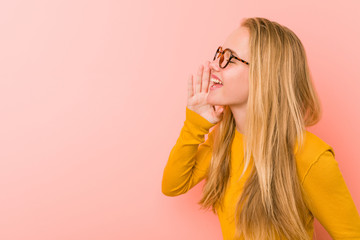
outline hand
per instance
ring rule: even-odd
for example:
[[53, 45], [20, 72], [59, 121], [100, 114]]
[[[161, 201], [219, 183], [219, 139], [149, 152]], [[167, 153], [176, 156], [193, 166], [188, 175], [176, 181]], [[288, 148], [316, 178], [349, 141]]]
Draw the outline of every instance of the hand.
[[209, 93], [210, 89], [210, 74], [209, 61], [206, 61], [205, 67], [201, 64], [197, 73], [195, 83], [195, 90], [193, 87], [193, 74], [190, 75], [188, 81], [188, 92], [187, 107], [191, 110], [197, 113], [210, 122], [214, 124], [218, 122], [222, 119], [224, 107], [222, 106], [217, 106], [211, 105], [207, 103], [207, 97]]

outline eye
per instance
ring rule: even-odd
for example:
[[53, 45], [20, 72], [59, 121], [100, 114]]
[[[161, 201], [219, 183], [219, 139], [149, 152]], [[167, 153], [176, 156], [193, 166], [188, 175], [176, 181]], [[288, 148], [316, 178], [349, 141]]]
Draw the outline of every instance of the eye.
[[229, 60], [229, 63], [236, 63], [233, 61], [231, 61], [235, 58], [233, 57], [232, 56]]

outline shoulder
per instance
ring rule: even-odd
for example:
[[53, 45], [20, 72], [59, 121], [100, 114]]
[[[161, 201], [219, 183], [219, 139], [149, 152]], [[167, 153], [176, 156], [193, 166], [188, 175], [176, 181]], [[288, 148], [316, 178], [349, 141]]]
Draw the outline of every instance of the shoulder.
[[[302, 183], [310, 167], [315, 163], [323, 156], [327, 159], [332, 160], [328, 156], [335, 158], [335, 153], [333, 148], [326, 142], [318, 136], [306, 130], [305, 129], [304, 135], [304, 139], [302, 147], [295, 153], [298, 174]], [[297, 146], [296, 149], [297, 151]]]

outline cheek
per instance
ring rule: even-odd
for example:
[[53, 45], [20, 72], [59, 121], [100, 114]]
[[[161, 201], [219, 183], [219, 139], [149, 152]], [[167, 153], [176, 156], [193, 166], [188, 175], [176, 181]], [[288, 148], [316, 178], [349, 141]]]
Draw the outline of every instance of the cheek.
[[248, 77], [246, 76], [244, 77], [239, 77], [231, 79], [231, 82], [229, 78], [229, 80], [228, 83], [224, 89], [226, 93], [225, 94], [229, 96], [231, 96], [232, 99], [237, 99], [235, 100], [243, 101], [247, 99], [248, 97], [249, 88]]

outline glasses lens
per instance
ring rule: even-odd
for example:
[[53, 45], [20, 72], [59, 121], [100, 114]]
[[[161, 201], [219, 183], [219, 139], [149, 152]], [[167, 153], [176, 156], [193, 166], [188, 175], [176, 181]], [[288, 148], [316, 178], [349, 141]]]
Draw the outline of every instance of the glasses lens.
[[214, 59], [215, 59], [220, 57], [219, 62], [219, 63], [222, 69], [223, 68], [227, 65], [228, 60], [229, 61], [231, 54], [232, 53], [228, 50], [225, 50], [223, 53], [223, 55], [218, 48], [218, 52], [216, 54]]

